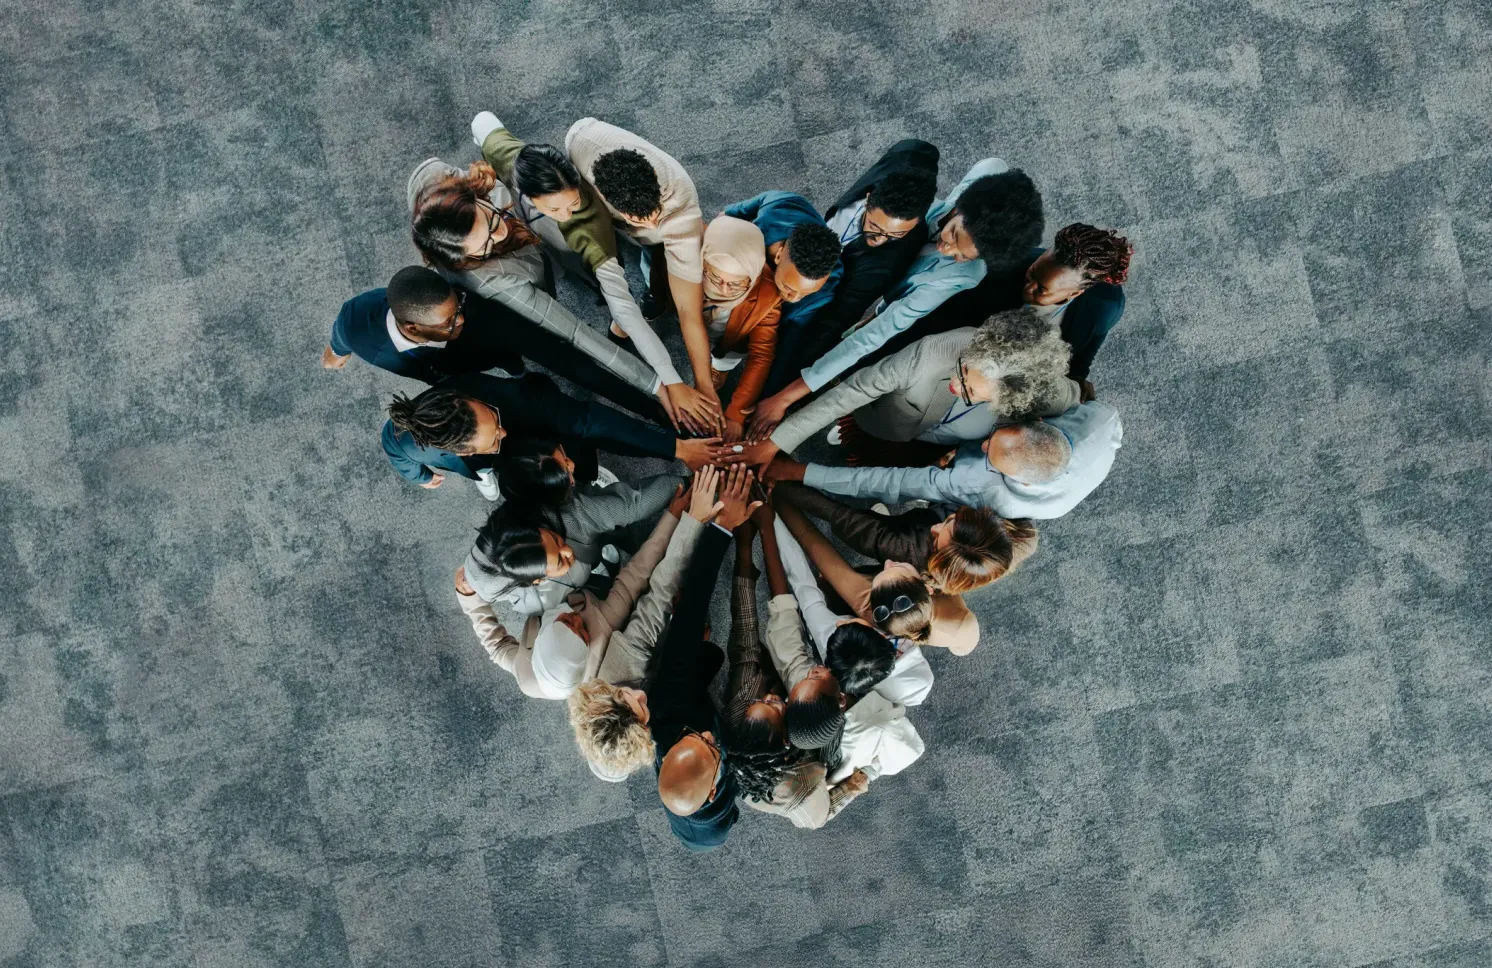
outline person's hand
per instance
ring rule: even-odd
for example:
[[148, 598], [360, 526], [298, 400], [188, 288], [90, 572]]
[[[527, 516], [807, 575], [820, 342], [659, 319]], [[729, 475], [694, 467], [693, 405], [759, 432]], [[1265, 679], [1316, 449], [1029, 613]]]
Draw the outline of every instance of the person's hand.
[[427, 489], [434, 489], [439, 487], [442, 483], [444, 479], [444, 475], [439, 473], [435, 473], [430, 480], [420, 484], [421, 487]]
[[675, 449], [675, 457], [685, 463], [691, 471], [698, 471], [706, 465], [717, 463], [726, 458], [731, 452], [730, 446], [722, 443], [719, 437], [707, 438], [677, 438]]
[[709, 524], [723, 506], [716, 503], [716, 490], [723, 473], [716, 467], [709, 465], [701, 468], [695, 476], [692, 485], [688, 514], [702, 524]]
[[762, 474], [767, 466], [780, 452], [780, 447], [769, 438], [754, 440], [745, 444], [743, 452], [739, 455], [739, 460], [748, 466], [754, 468], [758, 474]]
[[935, 462], [936, 467], [947, 469], [954, 461], [957, 454], [957, 448], [950, 450], [938, 458]]
[[763, 480], [774, 484], [781, 482], [803, 482], [807, 465], [792, 459], [778, 456], [767, 465], [763, 475]]
[[751, 519], [759, 531], [765, 534], [772, 531], [774, 526], [774, 510], [771, 504], [764, 502], [753, 511]]
[[345, 366], [348, 361], [351, 357], [351, 353], [345, 356], [338, 356], [329, 344], [324, 349], [321, 355], [321, 364], [324, 369], [339, 369]]
[[868, 791], [869, 779], [863, 770], [857, 769], [837, 785], [839, 789], [853, 796], [857, 796]]
[[659, 387], [655, 394], [669, 422], [677, 434], [682, 429], [676, 409], [668, 392], [668, 385], [660, 383]]
[[669, 384], [665, 388], [678, 422], [684, 428], [696, 434], [719, 434], [724, 428], [724, 419], [718, 399], [713, 392], [713, 387], [709, 393], [682, 383]]
[[688, 486], [682, 483], [677, 486], [674, 495], [667, 507], [667, 513], [676, 518], [681, 518], [683, 514], [689, 505], [692, 483]]
[[724, 432], [723, 434], [725, 441], [734, 443], [742, 440], [745, 433], [745, 426], [742, 421], [730, 419], [726, 419]]
[[457, 567], [455, 574], [455, 588], [459, 595], [466, 596], [470, 596], [475, 594], [474, 590], [470, 585], [466, 578], [464, 570], [464, 565]]
[[1080, 402], [1084, 403], [1092, 401], [1096, 399], [1096, 391], [1094, 386], [1091, 381], [1085, 379], [1079, 381], [1080, 393]]
[[785, 416], [790, 403], [779, 393], [758, 402], [749, 427], [749, 436], [753, 441], [767, 438]]
[[714, 523], [729, 530], [734, 530], [742, 525], [760, 505], [760, 501], [752, 501], [752, 485], [756, 476], [742, 464], [731, 465], [725, 476], [725, 483], [717, 503], [722, 507]]

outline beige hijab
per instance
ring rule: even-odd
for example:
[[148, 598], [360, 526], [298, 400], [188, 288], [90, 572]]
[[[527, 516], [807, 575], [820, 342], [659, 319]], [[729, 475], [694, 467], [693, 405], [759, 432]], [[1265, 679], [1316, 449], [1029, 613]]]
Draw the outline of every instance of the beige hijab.
[[703, 279], [704, 299], [720, 313], [727, 314], [745, 298], [765, 267], [765, 244], [763, 232], [750, 221], [722, 215], [710, 222], [704, 233], [702, 251], [703, 261], [722, 273], [734, 276], [745, 276], [751, 281], [745, 290], [735, 294], [721, 292], [712, 283], [708, 272]]

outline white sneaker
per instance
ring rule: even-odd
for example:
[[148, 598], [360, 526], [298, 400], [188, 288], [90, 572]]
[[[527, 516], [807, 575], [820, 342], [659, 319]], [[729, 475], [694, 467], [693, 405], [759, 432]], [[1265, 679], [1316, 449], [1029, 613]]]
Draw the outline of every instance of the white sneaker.
[[842, 443], [842, 438], [841, 429], [837, 421], [830, 429], [826, 435], [826, 439], [829, 444], [833, 446], [840, 446]]
[[503, 127], [502, 123], [492, 112], [482, 111], [475, 116], [471, 123], [471, 130], [474, 142], [478, 148], [482, 147], [487, 137], [493, 131]]
[[890, 516], [890, 509], [884, 502], [878, 502], [871, 506], [872, 511], [877, 514], [883, 516]]
[[606, 487], [619, 482], [618, 476], [608, 468], [598, 465], [597, 475], [595, 483], [599, 486]]
[[495, 474], [490, 468], [484, 468], [478, 471], [479, 478], [476, 482], [476, 486], [480, 494], [489, 501], [496, 502], [501, 498]]
[[619, 552], [614, 545], [608, 544], [603, 547], [602, 552], [602, 556], [603, 562], [614, 564], [619, 563], [620, 557]]

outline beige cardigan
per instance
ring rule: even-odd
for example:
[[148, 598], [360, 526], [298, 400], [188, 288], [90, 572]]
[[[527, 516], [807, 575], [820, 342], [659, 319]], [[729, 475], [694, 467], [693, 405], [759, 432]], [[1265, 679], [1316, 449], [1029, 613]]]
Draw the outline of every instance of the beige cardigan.
[[602, 156], [617, 149], [629, 149], [645, 156], [658, 176], [662, 200], [662, 219], [656, 229], [640, 230], [627, 223], [620, 212], [606, 202], [608, 208], [616, 218], [615, 226], [644, 245], [663, 244], [668, 272], [688, 282], [701, 282], [703, 269], [702, 249], [703, 227], [702, 215], [694, 182], [677, 160], [638, 135], [597, 119], [588, 117], [575, 121], [565, 136], [565, 150], [586, 181], [594, 190], [593, 165]]

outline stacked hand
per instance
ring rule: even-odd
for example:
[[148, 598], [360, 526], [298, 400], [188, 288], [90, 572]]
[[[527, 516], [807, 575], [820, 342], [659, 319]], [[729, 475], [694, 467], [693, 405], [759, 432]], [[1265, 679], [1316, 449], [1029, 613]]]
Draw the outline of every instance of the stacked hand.
[[754, 440], [764, 440], [785, 417], [791, 402], [780, 393], [760, 400], [752, 417], [748, 432], [749, 437]]
[[660, 391], [660, 399], [677, 429], [703, 435], [720, 434], [726, 427], [720, 402], [712, 387], [703, 390], [689, 386], [681, 382], [664, 386]]
[[676, 518], [681, 518], [685, 511], [689, 506], [692, 495], [692, 481], [687, 485], [682, 483], [677, 486], [673, 497], [667, 507], [667, 513]]
[[714, 523], [728, 530], [734, 530], [750, 518], [761, 502], [751, 500], [751, 488], [755, 477], [743, 464], [734, 464], [725, 471], [712, 466], [701, 469], [695, 479], [689, 514], [702, 523]]
[[715, 437], [690, 439], [680, 438], [676, 440], [675, 457], [685, 463], [691, 471], [699, 471], [703, 466], [729, 461], [733, 453], [730, 446], [723, 444], [721, 438]]

